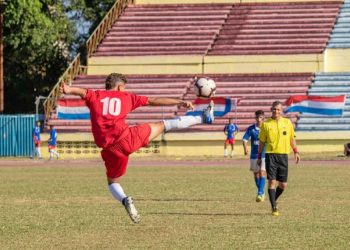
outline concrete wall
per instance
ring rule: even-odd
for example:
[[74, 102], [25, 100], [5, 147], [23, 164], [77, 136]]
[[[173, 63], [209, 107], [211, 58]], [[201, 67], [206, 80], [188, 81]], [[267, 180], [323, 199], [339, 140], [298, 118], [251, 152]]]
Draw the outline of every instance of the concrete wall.
[[97, 74], [108, 74], [114, 72], [122, 72], [125, 74], [191, 74], [230, 73], [277, 73], [300, 72], [323, 72], [323, 54], [304, 54], [302, 55], [252, 55], [236, 56], [232, 55], [222, 56], [209, 56], [193, 55], [171, 56], [157, 56], [113, 57], [93, 57], [89, 59], [88, 66], [88, 74], [92, 75]]
[[[133, 154], [134, 157], [143, 156], [150, 156], [154, 155], [183, 157], [184, 156], [223, 156], [223, 146], [225, 138], [224, 134], [220, 132], [212, 133], [168, 133], [157, 138], [146, 148], [143, 148]], [[344, 142], [350, 142], [350, 131], [325, 131], [323, 132], [297, 132], [297, 142], [300, 153], [318, 153], [322, 152], [327, 153], [342, 154]], [[100, 158], [100, 150], [94, 144], [91, 133], [73, 133], [71, 134], [58, 134], [58, 140], [59, 144], [57, 149], [61, 154], [61, 159], [92, 158]], [[235, 152], [235, 156], [243, 157], [243, 153], [242, 140], [243, 132], [239, 132], [236, 139]], [[47, 144], [48, 134], [42, 134], [43, 139], [42, 152], [44, 158], [48, 158]]]
[[136, 4], [197, 4], [214, 3], [238, 3], [241, 1], [239, 0], [135, 0]]
[[324, 72], [349, 72], [350, 70], [350, 48], [327, 48], [324, 53]]
[[115, 72], [121, 72], [124, 74], [202, 74], [202, 61], [203, 59], [201, 55], [182, 55], [180, 56], [124, 56], [117, 57], [113, 56], [109, 57], [93, 57], [89, 58], [88, 63], [88, 75], [105, 74], [109, 74]]
[[294, 72], [318, 72], [323, 70], [323, 58], [322, 54], [305, 54], [301, 55], [248, 55], [236, 56], [232, 55], [218, 56], [204, 56], [204, 72], [207, 73], [275, 73], [279, 72], [283, 73]]
[[193, 4], [214, 3], [259, 3], [266, 2], [270, 3], [277, 2], [308, 2], [315, 1], [320, 2], [324, 1], [325, 2], [329, 0], [292, 0], [294, 1], [288, 0], [135, 0], [136, 4]]

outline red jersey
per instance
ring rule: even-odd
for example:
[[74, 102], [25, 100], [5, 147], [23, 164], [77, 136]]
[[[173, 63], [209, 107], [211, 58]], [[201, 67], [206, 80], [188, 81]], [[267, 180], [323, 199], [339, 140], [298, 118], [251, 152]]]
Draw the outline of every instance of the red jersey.
[[105, 148], [113, 143], [118, 141], [126, 136], [128, 126], [125, 122], [127, 114], [138, 107], [148, 105], [148, 97], [144, 96], [139, 96], [132, 93], [126, 92], [107, 90], [98, 90], [96, 91], [88, 90], [84, 99], [90, 111], [90, 116], [92, 128], [92, 131], [96, 145], [99, 147]]

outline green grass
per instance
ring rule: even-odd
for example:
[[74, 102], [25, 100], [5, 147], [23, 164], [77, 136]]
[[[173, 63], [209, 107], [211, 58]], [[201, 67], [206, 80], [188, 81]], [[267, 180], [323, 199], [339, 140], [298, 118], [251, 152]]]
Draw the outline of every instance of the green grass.
[[190, 160], [187, 167], [130, 167], [122, 183], [127, 194], [134, 196], [136, 205], [142, 216], [142, 222], [138, 225], [132, 224], [122, 206], [114, 201], [109, 193], [106, 185], [103, 166], [75, 167], [73, 161], [58, 166], [16, 167], [0, 167], [0, 249], [350, 249], [350, 168], [345, 161], [333, 161], [326, 163], [316, 163], [304, 162], [298, 167], [291, 163], [289, 186], [279, 202], [281, 217], [271, 217], [269, 202], [255, 203], [255, 189], [251, 174], [245, 164], [232, 164], [232, 167], [208, 167], [192, 167]]

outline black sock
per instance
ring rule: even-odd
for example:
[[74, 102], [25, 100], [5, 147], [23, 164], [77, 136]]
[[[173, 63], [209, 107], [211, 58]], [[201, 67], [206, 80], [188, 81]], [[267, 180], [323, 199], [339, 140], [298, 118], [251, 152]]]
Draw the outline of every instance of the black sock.
[[282, 193], [283, 193], [284, 189], [282, 189], [279, 187], [277, 187], [276, 191], [276, 195], [275, 199], [277, 202], [277, 200]]
[[275, 199], [276, 195], [276, 190], [274, 189], [268, 189], [268, 192], [270, 201], [272, 208], [272, 209], [276, 208], [276, 197]]

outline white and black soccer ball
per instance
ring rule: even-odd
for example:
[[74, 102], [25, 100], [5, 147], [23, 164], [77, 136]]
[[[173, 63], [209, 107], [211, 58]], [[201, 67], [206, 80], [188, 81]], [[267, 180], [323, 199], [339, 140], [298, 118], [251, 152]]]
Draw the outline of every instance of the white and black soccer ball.
[[196, 96], [202, 98], [210, 98], [214, 96], [215, 94], [216, 88], [216, 84], [214, 80], [210, 78], [206, 77], [197, 78], [193, 86]]

